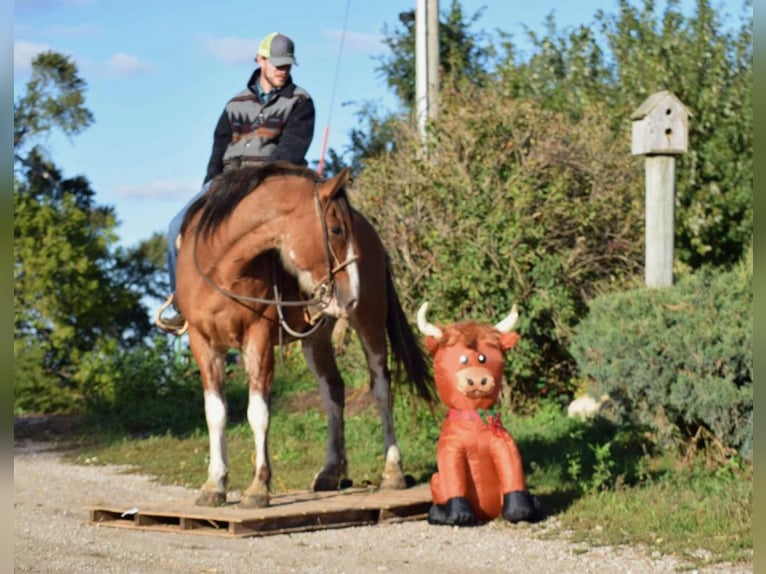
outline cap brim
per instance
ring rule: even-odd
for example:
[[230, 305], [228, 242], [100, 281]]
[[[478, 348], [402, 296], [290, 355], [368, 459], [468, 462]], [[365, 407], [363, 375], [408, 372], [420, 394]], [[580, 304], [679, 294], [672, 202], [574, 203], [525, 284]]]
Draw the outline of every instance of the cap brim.
[[268, 58], [269, 62], [273, 65], [277, 67], [288, 65], [297, 65], [295, 59], [291, 57], [271, 57], [273, 58]]

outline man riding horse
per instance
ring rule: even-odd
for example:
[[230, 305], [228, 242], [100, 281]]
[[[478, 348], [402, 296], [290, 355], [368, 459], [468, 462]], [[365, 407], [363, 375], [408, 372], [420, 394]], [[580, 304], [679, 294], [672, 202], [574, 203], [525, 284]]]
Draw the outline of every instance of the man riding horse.
[[[255, 59], [259, 66], [252, 74], [245, 88], [229, 100], [219, 119], [214, 132], [214, 141], [203, 187], [170, 222], [168, 230], [168, 267], [171, 295], [165, 307], [172, 302], [178, 312], [173, 296], [176, 286], [177, 241], [186, 211], [198, 198], [207, 193], [214, 178], [225, 171], [245, 166], [280, 160], [300, 165], [307, 165], [305, 157], [313, 138], [315, 119], [315, 105], [307, 91], [293, 83], [291, 69], [296, 63], [293, 40], [276, 31], [266, 36], [262, 41]], [[160, 314], [157, 319], [157, 325], [165, 331], [178, 333], [185, 326], [185, 319], [180, 313], [164, 319]]]

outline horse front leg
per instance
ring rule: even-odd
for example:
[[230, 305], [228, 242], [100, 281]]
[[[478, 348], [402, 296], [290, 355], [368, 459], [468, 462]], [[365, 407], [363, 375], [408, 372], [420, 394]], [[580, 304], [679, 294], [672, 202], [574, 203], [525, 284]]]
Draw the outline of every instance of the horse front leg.
[[331, 335], [332, 325], [325, 327], [311, 337], [302, 341], [302, 349], [307, 365], [316, 378], [327, 416], [328, 430], [326, 458], [323, 467], [315, 476], [309, 488], [313, 491], [331, 491], [339, 488], [343, 479], [347, 478], [347, 459], [344, 430], [344, 416], [345, 394], [344, 384], [336, 363]]
[[266, 507], [270, 502], [270, 487], [271, 471], [268, 447], [268, 433], [270, 421], [269, 404], [274, 372], [274, 353], [273, 346], [269, 343], [263, 341], [260, 345], [250, 341], [245, 347], [243, 355], [249, 378], [249, 396], [247, 412], [247, 418], [253, 433], [254, 447], [254, 456], [253, 479], [250, 485], [243, 493], [240, 506], [245, 508]]
[[215, 350], [194, 331], [190, 335], [190, 347], [200, 369], [203, 386], [205, 415], [209, 439], [209, 459], [207, 480], [202, 486], [196, 504], [202, 506], [218, 506], [226, 503], [228, 476], [228, 466], [226, 437], [227, 405], [224, 389], [225, 365], [225, 355]]

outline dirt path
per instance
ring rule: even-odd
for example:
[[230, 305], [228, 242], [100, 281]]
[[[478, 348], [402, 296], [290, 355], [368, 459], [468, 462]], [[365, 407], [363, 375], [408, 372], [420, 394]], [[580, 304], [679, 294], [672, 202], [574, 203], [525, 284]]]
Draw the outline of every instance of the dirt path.
[[[88, 523], [88, 505], [124, 505], [127, 509], [137, 502], [157, 502], [181, 498], [195, 499], [195, 492], [182, 488], [157, 485], [147, 477], [125, 473], [120, 467], [98, 467], [67, 464], [54, 444], [22, 440], [14, 443], [14, 557], [16, 573], [208, 573], [346, 573], [350, 574], [387, 573], [462, 574], [466, 573], [583, 574], [629, 573], [634, 574], [675, 572], [682, 565], [672, 557], [650, 557], [632, 548], [590, 548], [560, 539], [546, 540], [539, 535], [556, 527], [554, 518], [536, 526], [495, 523], [473, 528], [434, 527], [420, 521], [286, 535], [236, 539], [178, 533], [160, 533], [101, 526]], [[752, 566], [718, 567], [701, 570], [699, 574], [752, 572]]]

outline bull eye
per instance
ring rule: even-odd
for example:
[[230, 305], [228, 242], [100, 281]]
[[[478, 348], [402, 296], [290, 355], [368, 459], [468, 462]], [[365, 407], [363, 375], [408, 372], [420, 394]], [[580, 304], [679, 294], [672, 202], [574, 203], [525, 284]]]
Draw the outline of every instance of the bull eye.
[[478, 362], [483, 365], [486, 361], [487, 360], [485, 355], [481, 354], [479, 354], [477, 358], [478, 358]]
[[468, 358], [466, 355], [461, 355], [459, 359], [459, 362], [464, 365], [467, 364], [468, 364], [469, 359]]

